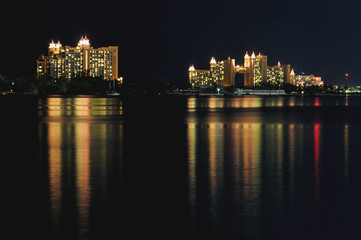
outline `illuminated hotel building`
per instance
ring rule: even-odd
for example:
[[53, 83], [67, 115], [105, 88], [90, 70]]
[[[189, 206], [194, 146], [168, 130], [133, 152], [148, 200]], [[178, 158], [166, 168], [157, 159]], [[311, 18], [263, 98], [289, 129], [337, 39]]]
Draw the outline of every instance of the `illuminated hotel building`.
[[295, 75], [295, 83], [293, 83], [297, 86], [322, 86], [324, 84], [320, 77], [316, 77], [311, 74], [312, 75]]
[[290, 70], [290, 65], [281, 65], [279, 61], [278, 64], [275, 66], [268, 66], [267, 69], [267, 83], [271, 84], [276, 86], [285, 83], [291, 83], [290, 80], [291, 73]]
[[213, 56], [210, 62], [210, 70], [196, 70], [193, 65], [188, 69], [189, 73], [189, 83], [193, 86], [223, 86], [225, 87], [230, 86], [234, 86], [235, 72], [235, 60], [229, 58], [223, 61], [217, 62]]
[[244, 57], [244, 66], [235, 65], [235, 59], [228, 59], [217, 63], [213, 57], [210, 63], [212, 69], [208, 70], [196, 70], [193, 65], [188, 69], [189, 73], [189, 83], [193, 86], [210, 86], [214, 85], [226, 87], [231, 86], [235, 86], [235, 74], [240, 73], [244, 75], [244, 87], [250, 87], [259, 86], [268, 83], [278, 85], [282, 83], [291, 83], [290, 65], [280, 65], [280, 63], [276, 66], [271, 67], [267, 66], [267, 56], [259, 53], [256, 57], [254, 52], [249, 56], [247, 51]]
[[67, 79], [74, 77], [100, 77], [106, 80], [118, 79], [118, 46], [112, 46], [96, 48], [91, 47], [89, 40], [86, 36], [81, 38], [77, 46], [75, 47], [63, 46], [59, 41], [55, 44], [53, 40], [49, 45], [48, 52], [48, 56], [41, 56], [37, 61], [37, 77], [48, 76], [55, 78], [59, 78], [63, 77]]
[[263, 55], [262, 56], [260, 52], [256, 57], [254, 51], [250, 57], [248, 53], [247, 51], [244, 57], [244, 64], [245, 70], [240, 67], [238, 68], [240, 69], [236, 71], [244, 74], [244, 85], [247, 86], [256, 86], [266, 82], [267, 80], [267, 56]]
[[290, 73], [290, 82], [291, 84], [295, 84], [295, 74], [293, 68]]

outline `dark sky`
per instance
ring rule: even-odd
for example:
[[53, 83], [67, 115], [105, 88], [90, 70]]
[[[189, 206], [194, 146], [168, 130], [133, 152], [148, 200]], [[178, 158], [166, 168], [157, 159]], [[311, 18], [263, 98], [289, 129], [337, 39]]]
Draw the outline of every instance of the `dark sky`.
[[196, 68], [208, 69], [210, 59], [213, 55], [218, 61], [229, 57], [236, 59], [236, 64], [243, 64], [243, 57], [246, 51], [260, 52], [268, 56], [268, 65], [276, 65], [278, 60], [285, 64], [290, 64], [297, 74], [303, 72], [320, 76], [328, 83], [344, 83], [344, 74], [349, 72], [351, 85], [361, 85], [361, 3], [357, 1], [318, 1], [314, 0], [294, 1], [281, 0], [265, 1], [211, 1], [157, 1], [134, 0], [118, 1], [89, 1], [67, 1], [14, 1], [2, 9], [1, 18], [1, 40], [2, 46], [0, 72], [9, 77], [16, 77], [21, 75], [34, 76], [36, 69], [36, 59], [41, 53], [45, 54], [50, 41], [59, 39], [63, 45], [75, 46], [83, 33], [87, 34], [93, 47], [115, 45], [119, 46], [119, 74], [129, 81], [149, 81], [154, 80], [166, 82], [187, 81], [187, 70], [190, 64], [194, 64]]

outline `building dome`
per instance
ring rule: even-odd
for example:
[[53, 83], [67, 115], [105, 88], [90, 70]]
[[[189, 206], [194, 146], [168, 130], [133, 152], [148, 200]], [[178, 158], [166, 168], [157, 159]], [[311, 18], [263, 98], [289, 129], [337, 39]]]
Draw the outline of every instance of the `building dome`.
[[78, 44], [79, 48], [80, 47], [90, 46], [90, 44], [89, 40], [85, 34], [85, 37], [82, 36]]
[[58, 48], [62, 47], [62, 45], [58, 39], [58, 41], [56, 45], [55, 44], [56, 48]]
[[49, 48], [56, 48], [56, 45], [53, 40], [52, 41], [49, 45]]

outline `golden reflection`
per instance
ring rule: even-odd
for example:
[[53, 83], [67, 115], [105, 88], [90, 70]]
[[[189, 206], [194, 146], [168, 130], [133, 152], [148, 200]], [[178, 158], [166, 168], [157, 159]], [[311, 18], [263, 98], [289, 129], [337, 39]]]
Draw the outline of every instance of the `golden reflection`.
[[241, 178], [242, 174], [241, 169], [242, 169], [241, 156], [241, 151], [240, 149], [242, 141], [241, 138], [241, 124], [239, 123], [232, 123], [230, 124], [231, 128], [229, 129], [230, 135], [230, 141], [229, 141], [231, 145], [233, 159], [232, 163], [233, 173], [234, 174], [233, 178], [235, 182], [234, 187], [235, 196], [239, 196], [239, 187], [241, 183]]
[[62, 114], [62, 98], [48, 98], [48, 104], [47, 102], [48, 107], [47, 112], [48, 112], [48, 116], [61, 116]]
[[277, 168], [276, 166], [277, 172], [277, 176], [280, 176], [278, 179], [278, 183], [281, 185], [283, 180], [282, 177], [281, 177], [283, 173], [284, 170], [283, 169], [284, 164], [283, 161], [283, 145], [284, 141], [283, 136], [283, 124], [278, 124], [274, 127], [276, 127], [276, 131], [277, 151], [276, 153], [277, 157]]
[[90, 98], [75, 98], [74, 101], [74, 103], [72, 104], [74, 107], [73, 111], [71, 115], [74, 116], [83, 117], [90, 116]]
[[283, 107], [284, 103], [283, 102], [284, 98], [282, 97], [278, 97], [276, 102], [276, 106], [279, 107]]
[[[263, 106], [264, 103], [267, 107], [269, 102], [262, 103], [262, 98], [255, 96], [243, 96], [243, 97], [228, 99], [221, 97], [198, 98], [190, 97], [187, 100], [187, 104], [188, 112], [195, 112], [197, 108], [206, 108], [210, 111], [216, 111], [217, 109], [228, 108], [258, 108]], [[273, 106], [277, 105], [278, 106], [283, 106], [284, 104], [281, 97], [276, 104], [275, 99], [273, 99]]]
[[67, 98], [56, 97], [52, 98], [47, 98], [45, 101], [47, 102], [39, 101], [39, 114], [40, 116], [44, 115], [50, 117], [60, 117], [64, 116], [79, 117], [104, 116], [120, 116], [123, 114], [123, 110], [122, 101], [117, 98], [93, 98], [89, 97], [71, 98]]
[[226, 106], [232, 108], [238, 108], [242, 107], [242, 102], [241, 98], [235, 98], [231, 99], [232, 100], [226, 102]]
[[224, 179], [223, 176], [223, 155], [224, 147], [223, 142], [224, 144], [223, 133], [223, 123], [209, 123], [208, 127], [209, 153], [209, 167], [210, 189], [210, 212], [213, 220], [217, 219], [215, 215], [217, 211], [218, 202], [217, 202], [219, 191], [223, 189], [221, 185]]
[[194, 123], [188, 123], [187, 128], [188, 126], [188, 161], [189, 193], [189, 198], [191, 213], [193, 223], [192, 225], [193, 227], [196, 221], [195, 219], [196, 213], [195, 214], [196, 205], [196, 195], [197, 197], [196, 188], [197, 184], [196, 167], [196, 156], [197, 152], [196, 143], [196, 124]]
[[[211, 223], [217, 225], [216, 221], [221, 211], [220, 207], [224, 204], [222, 198], [226, 181], [232, 181], [232, 188], [235, 204], [242, 202], [245, 207], [243, 210], [245, 214], [255, 216], [260, 210], [259, 200], [260, 200], [262, 180], [261, 174], [262, 164], [268, 166], [264, 170], [276, 181], [271, 190], [276, 191], [277, 196], [284, 196], [285, 192], [289, 193], [287, 197], [294, 198], [295, 190], [294, 186], [295, 180], [295, 172], [297, 168], [296, 164], [299, 154], [296, 150], [300, 144], [303, 152], [302, 143], [304, 138], [295, 137], [303, 134], [303, 127], [293, 124], [288, 125], [280, 124], [242, 123], [232, 122], [233, 123], [207, 122], [207, 129], [203, 128], [195, 123], [187, 123], [188, 155], [189, 200], [193, 224], [197, 222], [195, 219], [200, 213], [196, 213], [198, 207], [197, 203], [199, 199], [198, 189], [197, 184], [207, 183], [209, 188], [209, 211]], [[207, 165], [202, 161], [202, 157], [207, 157], [208, 162], [208, 175], [209, 181], [204, 180], [199, 181], [197, 179], [206, 175], [197, 175], [196, 167], [200, 164], [199, 168], [205, 169]], [[284, 198], [280, 197], [275, 200], [278, 208], [282, 209], [282, 202]], [[261, 157], [264, 157], [267, 162], [261, 164]], [[198, 131], [207, 131], [206, 137]], [[203, 149], [207, 150], [207, 154], [200, 154]], [[289, 191], [285, 191], [284, 187], [289, 186]], [[290, 151], [285, 151], [286, 145]], [[228, 175], [223, 174], [226, 170]], [[315, 131], [316, 136], [315, 141], [318, 141]], [[284, 174], [289, 172], [289, 176]]]
[[[244, 173], [248, 173], [249, 168], [252, 161], [252, 157], [251, 155], [252, 149], [251, 149], [253, 145], [252, 137], [250, 129], [251, 124], [242, 124], [242, 146], [243, 152], [242, 150], [243, 155], [243, 159], [244, 169], [247, 171]], [[248, 174], [246, 174], [244, 175], [245, 179], [245, 182], [248, 182]]]
[[209, 98], [208, 99], [208, 107], [211, 111], [212, 110], [219, 108], [224, 108], [224, 98], [218, 98], [220, 97], [215, 98], [211, 97]]
[[[246, 123], [241, 125], [242, 129], [241, 133], [242, 137], [243, 169], [243, 181], [245, 186], [243, 191], [246, 200], [251, 201], [258, 198], [259, 193], [259, 189], [252, 186], [258, 186], [260, 182], [260, 167], [261, 129], [261, 124], [252, 124]], [[248, 212], [252, 209], [247, 209]]]
[[[246, 95], [246, 96], [230, 98], [218, 97], [199, 98], [193, 97], [189, 97], [187, 100], [187, 104], [188, 112], [193, 112], [197, 111], [197, 108], [204, 108], [211, 112], [218, 109], [227, 108], [249, 108], [272, 107], [281, 107], [288, 106], [292, 107], [297, 106], [303, 106], [304, 104], [302, 99], [299, 99], [293, 96], [289, 98], [282, 97], [268, 96], [260, 96]], [[313, 102], [314, 106], [320, 106], [320, 101], [319, 97], [316, 97]], [[346, 98], [346, 104], [348, 104], [348, 98]]]
[[189, 97], [187, 103], [188, 111], [190, 112], [194, 112], [196, 108], [196, 104], [197, 98], [191, 97]]
[[[121, 102], [118, 100], [98, 99], [84, 98], [77, 99], [71, 98], [49, 98], [44, 101], [39, 101], [39, 108], [45, 116], [50, 116], [44, 119], [43, 125], [48, 126], [47, 131], [48, 154], [49, 168], [49, 196], [51, 208], [51, 215], [52, 225], [56, 228], [61, 227], [62, 216], [69, 206], [75, 207], [78, 226], [78, 238], [82, 239], [89, 234], [90, 224], [90, 208], [92, 192], [91, 177], [96, 177], [93, 183], [96, 189], [102, 189], [96, 194], [104, 194], [106, 197], [106, 192], [109, 187], [109, 180], [107, 176], [108, 164], [112, 162], [114, 158], [109, 159], [108, 149], [113, 146], [119, 141], [113, 141], [113, 137], [122, 142], [122, 135], [123, 129], [121, 123], [117, 122], [109, 124], [109, 117], [106, 122], [102, 121], [103, 118], [96, 118], [94, 115], [97, 110], [90, 106], [105, 108], [105, 110], [100, 110], [101, 114], [106, 115], [120, 114]], [[122, 144], [114, 147], [114, 151], [119, 151], [119, 158], [122, 154]], [[78, 117], [86, 117], [82, 121], [78, 121]], [[64, 197], [64, 193], [71, 197]], [[67, 115], [75, 117], [70, 119]], [[93, 171], [97, 174], [91, 175]]]
[[48, 138], [49, 148], [48, 152], [49, 156], [49, 169], [50, 197], [51, 211], [52, 221], [54, 226], [58, 226], [58, 224], [61, 212], [62, 204], [62, 149], [61, 151], [62, 145], [62, 127], [61, 123], [48, 123]]
[[75, 136], [76, 150], [75, 154], [76, 158], [76, 174], [77, 196], [79, 216], [81, 220], [82, 225], [79, 233], [81, 237], [86, 234], [89, 228], [89, 217], [90, 195], [91, 188], [90, 185], [90, 123], [76, 123], [75, 126]]
[[246, 97], [242, 98], [242, 102], [241, 107], [244, 108], [257, 108], [262, 106], [262, 102], [260, 97], [250, 96], [244, 96]]
[[[108, 162], [103, 160], [103, 158], [100, 158], [96, 156], [90, 155], [92, 156], [90, 157], [94, 159], [93, 165], [97, 170], [99, 172], [97, 175], [97, 185], [101, 187], [102, 189], [106, 189], [107, 179], [107, 166]], [[110, 126], [105, 123], [97, 123], [96, 125], [92, 125], [90, 129], [91, 129], [91, 138], [94, 139], [98, 139], [98, 137], [101, 137], [101, 139], [109, 139], [112, 133], [107, 132], [111, 129], [112, 130], [113, 130]], [[101, 156], [107, 156], [107, 147], [110, 143], [106, 141], [101, 141], [97, 140], [97, 142], [93, 141], [92, 146], [90, 146], [90, 148], [95, 145], [98, 149], [97, 153]]]
[[291, 97], [289, 100], [289, 106], [294, 107], [292, 106], [296, 106], [295, 99], [295, 97]]

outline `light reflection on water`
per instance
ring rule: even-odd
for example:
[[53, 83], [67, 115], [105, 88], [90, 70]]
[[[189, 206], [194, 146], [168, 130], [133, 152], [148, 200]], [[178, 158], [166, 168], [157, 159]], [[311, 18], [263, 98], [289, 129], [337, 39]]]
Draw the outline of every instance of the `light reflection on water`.
[[[124, 173], [123, 162], [134, 161], [128, 164], [128, 188], [138, 187], [128, 196], [127, 217], [132, 216], [135, 209], [141, 209], [133, 223], [115, 221], [116, 229], [111, 232], [122, 238], [122, 231], [143, 229], [138, 223], [152, 206], [147, 199], [160, 203], [154, 212], [169, 212], [171, 208], [160, 208], [167, 202], [174, 208], [185, 205], [186, 219], [170, 213], [165, 221], [173, 225], [172, 220], [184, 231], [236, 236], [236, 238], [257, 239], [292, 238], [301, 239], [314, 230], [324, 233], [322, 227], [336, 229], [345, 222], [349, 223], [355, 208], [348, 204], [359, 199], [351, 196], [355, 189], [355, 172], [359, 168], [357, 164], [361, 131], [360, 122], [350, 112], [333, 113], [315, 111], [322, 106], [336, 106], [340, 104], [359, 105], [358, 100], [350, 98], [345, 102], [345, 98], [299, 97], [269, 97], [247, 96], [238, 98], [188, 97], [174, 111], [171, 98], [167, 103], [170, 108], [160, 107], [158, 115], [150, 114], [138, 119], [138, 106], [127, 114], [136, 114], [126, 122], [123, 117], [123, 101], [118, 98], [94, 98], [90, 97], [72, 98], [40, 98], [38, 108], [41, 149], [45, 149], [42, 156], [48, 164], [50, 218], [55, 239], [98, 239], [91, 233], [107, 231], [109, 227], [101, 224], [119, 204], [118, 200], [112, 203], [108, 211], [104, 210], [116, 195], [121, 199], [122, 177]], [[158, 151], [167, 152], [163, 146], [172, 146], [185, 156], [177, 156], [177, 160], [184, 161], [185, 166], [175, 181], [161, 176], [173, 176], [173, 172], [165, 175], [174, 160], [172, 154], [163, 154]], [[185, 188], [183, 195], [174, 187], [178, 197], [176, 201], [164, 193], [163, 184]], [[303, 107], [312, 106], [312, 111], [298, 112], [278, 109], [284, 107]], [[171, 107], [174, 112], [183, 110], [185, 115], [169, 117]], [[154, 218], [154, 223], [144, 223], [157, 229], [159, 223]], [[333, 213], [332, 223], [324, 224], [326, 218]], [[142, 194], [144, 185], [150, 186], [146, 196]], [[115, 218], [120, 219], [123, 213], [119, 208]], [[114, 184], [114, 178], [118, 178], [119, 183]], [[292, 233], [302, 233], [298, 238]], [[128, 150], [127, 155], [123, 154], [124, 148]], [[264, 111], [269, 108], [279, 111]], [[133, 200], [144, 205], [133, 204]], [[154, 135], [145, 137], [146, 132]], [[157, 199], [160, 195], [166, 199]], [[177, 167], [183, 164], [175, 163]], [[106, 225], [112, 221], [107, 220]]]
[[348, 105], [361, 106], [361, 99], [357, 97], [350, 98], [349, 96], [329, 97], [316, 97], [309, 96], [305, 97], [299, 96], [251, 96], [235, 97], [231, 98], [219, 97], [210, 97], [206, 98], [192, 97], [189, 98], [187, 107], [189, 112], [194, 112], [198, 109], [206, 109], [209, 111], [215, 111], [216, 109], [229, 108], [251, 108], [284, 107], [291, 107], [314, 106], [316, 107], [321, 106], [350, 106]]
[[[89, 239], [90, 227], [91, 206], [95, 204], [94, 193], [99, 197], [106, 197], [111, 187], [108, 177], [113, 168], [119, 169], [117, 173], [121, 174], [122, 157], [123, 123], [121, 119], [122, 113], [122, 103], [120, 99], [110, 98], [99, 98], [84, 97], [80, 98], [48, 98], [39, 100], [39, 114], [42, 118], [40, 125], [40, 135], [47, 135], [46, 141], [41, 140], [42, 148], [46, 148], [47, 152], [44, 157], [48, 159], [49, 165], [49, 188], [50, 212], [53, 229], [53, 236], [55, 240], [64, 237], [68, 239]], [[70, 231], [73, 222], [78, 230], [74, 232]], [[110, 119], [98, 118], [100, 116], [113, 117]], [[68, 212], [73, 210], [76, 214]]]
[[84, 117], [95, 116], [121, 116], [123, 112], [123, 108], [121, 100], [118, 98], [103, 98], [81, 97], [74, 98], [58, 97], [52, 97], [48, 98], [39, 98], [39, 116], [47, 116], [51, 117], [62, 116]]
[[[353, 124], [354, 128], [349, 124], [347, 116], [344, 122], [331, 122], [323, 121], [318, 118], [304, 118], [302, 114], [295, 112], [297, 122], [290, 118], [273, 118], [273, 113], [265, 114], [261, 110], [254, 112], [214, 111], [218, 109], [248, 108], [294, 106], [310, 105], [315, 107], [322, 106], [337, 106], [338, 99], [325, 99], [318, 97], [305, 101], [301, 98], [292, 98], [272, 97], [269, 102], [264, 102], [264, 97], [253, 97], [242, 98], [188, 98], [188, 114], [186, 119], [188, 151], [188, 179], [190, 215], [193, 229], [204, 229], [205, 219], [209, 215], [209, 228], [216, 233], [237, 232], [250, 239], [269, 239], [272, 233], [279, 237], [287, 235], [291, 230], [300, 231], [306, 224], [297, 219], [305, 213], [309, 214], [310, 221], [315, 221], [313, 227], [321, 231], [319, 225], [324, 217], [322, 210], [325, 206], [324, 202], [330, 188], [325, 181], [329, 178], [328, 168], [334, 168], [333, 164], [337, 163], [344, 173], [344, 178], [347, 179], [349, 168], [349, 157], [351, 153], [357, 159], [355, 147], [350, 154], [349, 133], [353, 130], [360, 131], [359, 124]], [[346, 213], [348, 198], [345, 189], [337, 189], [338, 197], [342, 199], [337, 211]], [[329, 143], [331, 139], [344, 144], [337, 147]], [[346, 186], [347, 182], [340, 181], [339, 185]], [[321, 114], [323, 113], [312, 112], [308, 115]], [[350, 103], [346, 97], [345, 107]], [[306, 189], [302, 185], [310, 182]], [[208, 203], [200, 207], [199, 202]], [[335, 156], [343, 155], [343, 160]]]

